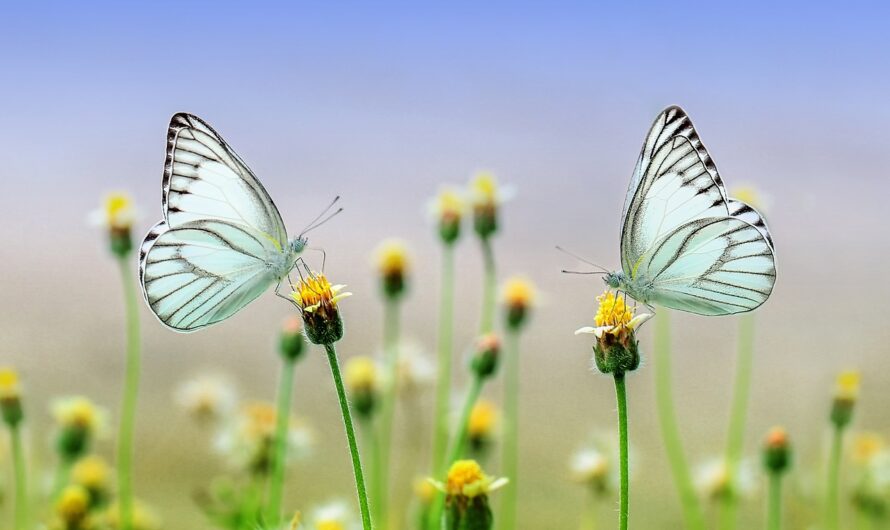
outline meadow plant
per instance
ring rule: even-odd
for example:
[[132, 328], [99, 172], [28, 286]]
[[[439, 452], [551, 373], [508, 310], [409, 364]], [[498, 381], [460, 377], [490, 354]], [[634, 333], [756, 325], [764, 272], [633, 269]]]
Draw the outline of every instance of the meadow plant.
[[9, 433], [11, 443], [14, 474], [15, 499], [14, 518], [14, 530], [23, 530], [28, 527], [29, 494], [24, 443], [23, 445], [22, 424], [25, 416], [22, 401], [22, 391], [18, 372], [8, 367], [0, 367], [0, 415]]
[[781, 507], [782, 503], [782, 480], [791, 465], [792, 457], [792, 451], [788, 435], [783, 427], [775, 427], [767, 434], [763, 449], [763, 466], [768, 477], [769, 489], [768, 498], [767, 519], [766, 530], [780, 530], [782, 523]]
[[458, 460], [451, 465], [448, 471], [445, 482], [432, 481], [436, 488], [445, 495], [445, 516], [443, 529], [452, 530], [490, 530], [494, 524], [494, 519], [488, 498], [490, 493], [508, 484], [508, 478], [496, 478], [486, 475], [478, 463], [473, 460]]
[[832, 432], [828, 466], [828, 472], [825, 505], [825, 527], [829, 530], [838, 530], [840, 526], [840, 475], [845, 431], [852, 421], [854, 408], [860, 394], [860, 373], [855, 370], [845, 370], [838, 375], [829, 418]]

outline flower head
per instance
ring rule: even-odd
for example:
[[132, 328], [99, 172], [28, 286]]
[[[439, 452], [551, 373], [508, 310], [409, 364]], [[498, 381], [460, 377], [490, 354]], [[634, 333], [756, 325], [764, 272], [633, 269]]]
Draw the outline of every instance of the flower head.
[[23, 410], [21, 402], [21, 395], [22, 391], [18, 372], [9, 367], [0, 367], [0, 412], [4, 421], [8, 426], [13, 427], [17, 426], [23, 420]]
[[503, 300], [506, 311], [506, 321], [508, 326], [512, 329], [518, 329], [525, 323], [529, 309], [534, 305], [536, 294], [534, 285], [526, 278], [518, 276], [514, 276], [506, 281], [503, 291]]
[[91, 443], [96, 437], [105, 433], [107, 429], [107, 412], [102, 408], [97, 406], [89, 399], [83, 396], [74, 396], [56, 400], [53, 404], [52, 409], [58, 428], [57, 447], [62, 458], [67, 461], [72, 462], [86, 453]]
[[92, 504], [96, 504], [101, 502], [107, 497], [110, 490], [110, 477], [111, 471], [107, 462], [101, 457], [97, 455], [91, 455], [78, 460], [72, 469], [71, 474], [72, 483], [82, 487], [90, 493]]
[[227, 378], [217, 375], [200, 375], [181, 384], [176, 393], [176, 401], [187, 413], [200, 422], [217, 421], [227, 417], [235, 408], [237, 404], [237, 396], [232, 382]]
[[[277, 422], [277, 408], [270, 402], [251, 402], [242, 406], [233, 422], [222, 433], [217, 441], [217, 448], [228, 457], [234, 467], [245, 469], [257, 475], [263, 475], [271, 471], [274, 454], [274, 445]], [[312, 432], [305, 423], [298, 418], [290, 416], [287, 439], [288, 457], [286, 463], [307, 455], [314, 438]]]
[[435, 379], [436, 368], [421, 344], [415, 341], [409, 339], [398, 342], [398, 357], [396, 370], [397, 384], [401, 395], [409, 396], [434, 383]]
[[481, 238], [486, 239], [498, 230], [498, 211], [501, 204], [506, 200], [507, 194], [499, 187], [495, 175], [487, 171], [480, 171], [475, 174], [470, 183], [470, 196], [474, 213], [474, 229]]
[[852, 413], [860, 391], [860, 372], [856, 370], [847, 370], [840, 373], [837, 377], [831, 413], [830, 418], [832, 423], [838, 428], [844, 428], [852, 419]]
[[350, 399], [356, 413], [364, 417], [369, 417], [373, 412], [377, 403], [380, 389], [379, 385], [378, 366], [375, 360], [369, 356], [356, 356], [351, 358], [346, 362], [344, 370], [344, 382], [349, 392]]
[[582, 484], [589, 485], [593, 489], [595, 493], [602, 495], [608, 492], [613, 488], [614, 476], [614, 466], [610, 464], [609, 460], [605, 454], [596, 448], [589, 447], [577, 451], [573, 456], [570, 463], [570, 468], [573, 479]]
[[120, 192], [115, 192], [106, 195], [100, 208], [90, 214], [90, 220], [92, 224], [105, 228], [109, 233], [112, 253], [120, 257], [125, 257], [133, 249], [130, 235], [131, 229], [137, 218], [137, 213], [132, 200], [128, 194]]
[[725, 459], [721, 457], [708, 460], [698, 467], [695, 481], [698, 488], [705, 497], [711, 500], [719, 500], [734, 495], [748, 496], [754, 492], [756, 481], [750, 460], [744, 460], [737, 465], [735, 475], [731, 476]]
[[499, 362], [501, 342], [497, 335], [493, 333], [489, 333], [477, 339], [474, 356], [471, 362], [471, 368], [477, 376], [483, 379], [491, 377], [495, 374]]
[[449, 244], [453, 244], [459, 237], [462, 220], [466, 210], [466, 205], [465, 200], [459, 191], [451, 187], [443, 187], [435, 199], [431, 203], [430, 210], [438, 224], [439, 234], [444, 243]]
[[312, 511], [309, 518], [311, 522], [311, 530], [346, 530], [352, 527], [352, 516], [346, 504], [338, 501], [334, 501], [320, 506]]
[[[137, 500], [133, 505], [132, 524], [128, 530], [160, 530], [162, 527], [162, 522], [153, 509], [144, 503]], [[104, 520], [105, 526], [100, 526], [100, 528], [111, 530], [124, 530], [124, 526], [121, 521], [120, 516], [121, 511], [120, 507], [117, 503], [113, 503], [104, 510]]]
[[851, 447], [851, 455], [854, 462], [861, 465], [866, 465], [872, 461], [875, 457], [885, 451], [887, 447], [886, 439], [879, 434], [872, 432], [858, 433], [853, 437]]
[[394, 239], [388, 239], [381, 243], [376, 252], [376, 265], [380, 276], [383, 293], [390, 299], [396, 299], [406, 291], [406, 280], [410, 262], [406, 244], [400, 240]]
[[635, 334], [636, 329], [653, 315], [645, 313], [634, 316], [634, 310], [627, 306], [625, 298], [617, 296], [609, 290], [596, 298], [599, 305], [594, 321], [597, 327], [583, 327], [577, 330], [574, 334], [593, 334], [596, 338], [594, 349], [594, 359], [599, 370], [603, 373], [621, 373], [634, 370], [639, 366], [640, 359], [637, 340]]
[[348, 292], [340, 292], [346, 287], [342, 285], [331, 285], [323, 273], [310, 273], [306, 278], [300, 281], [292, 295], [293, 300], [302, 313], [306, 335], [310, 342], [317, 344], [331, 344], [343, 337], [343, 326], [338, 307], [338, 301], [352, 294]]
[[768, 433], [764, 442], [763, 455], [764, 466], [769, 473], [780, 473], [785, 471], [790, 466], [791, 460], [791, 451], [789, 439], [787, 432], [784, 428], [778, 426], [771, 429]]
[[279, 350], [284, 359], [288, 361], [294, 361], [300, 357], [305, 349], [305, 339], [302, 332], [303, 328], [302, 319], [298, 316], [292, 315], [284, 321], [281, 332], [279, 342]]
[[509, 479], [504, 478], [493, 478], [485, 474], [479, 464], [474, 460], [458, 460], [452, 464], [448, 472], [445, 484], [433, 481], [434, 485], [446, 494], [448, 528], [490, 528], [492, 516], [488, 503], [488, 494], [506, 485]]
[[485, 449], [493, 437], [500, 417], [500, 413], [496, 405], [491, 401], [484, 399], [480, 399], [476, 403], [471, 411], [468, 421], [468, 439], [473, 449], [477, 451], [481, 451]]
[[84, 488], [77, 485], [69, 485], [63, 490], [56, 503], [55, 507], [57, 516], [62, 522], [65, 528], [80, 528], [81, 524], [88, 514], [90, 506], [90, 493]]

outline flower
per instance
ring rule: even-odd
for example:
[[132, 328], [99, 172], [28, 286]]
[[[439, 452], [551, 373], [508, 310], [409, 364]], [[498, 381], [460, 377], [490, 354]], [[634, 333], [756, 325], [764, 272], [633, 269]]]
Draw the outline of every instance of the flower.
[[414, 482], [414, 491], [415, 495], [422, 505], [425, 507], [429, 506], [435, 498], [436, 492], [437, 489], [431, 481], [425, 477], [419, 477]]
[[91, 501], [91, 505], [103, 502], [110, 492], [110, 486], [109, 479], [111, 471], [107, 462], [101, 457], [97, 455], [91, 455], [78, 460], [72, 469], [71, 474], [71, 479], [72, 483], [82, 487], [90, 493]]
[[862, 433], [858, 433], [853, 437], [851, 447], [851, 456], [854, 462], [861, 465], [866, 465], [879, 454], [886, 449], [887, 446], [885, 438], [879, 434], [871, 432], [866, 432]]
[[639, 365], [640, 357], [635, 332], [638, 327], [653, 315], [645, 313], [634, 316], [634, 311], [626, 305], [626, 300], [607, 290], [604, 294], [596, 298], [599, 305], [594, 321], [597, 327], [583, 327], [576, 330], [574, 334], [593, 334], [596, 338], [594, 349], [594, 359], [599, 370], [603, 373], [614, 373], [618, 374], [636, 369]]
[[460, 234], [461, 222], [466, 210], [465, 200], [461, 193], [452, 187], [442, 187], [437, 196], [430, 204], [430, 211], [439, 225], [439, 234], [444, 243], [449, 244], [453, 244], [458, 238]]
[[860, 381], [861, 377], [859, 371], [855, 370], [845, 370], [837, 376], [833, 402], [830, 417], [831, 422], [840, 430], [850, 423], [854, 407], [859, 395], [860, 389]]
[[79, 528], [82, 522], [88, 514], [90, 506], [90, 496], [88, 491], [83, 487], [76, 485], [68, 485], [62, 492], [56, 504], [56, 514], [63, 523], [65, 528]]
[[120, 258], [126, 257], [132, 250], [133, 246], [130, 234], [131, 229], [137, 218], [137, 213], [132, 200], [128, 194], [120, 192], [116, 192], [105, 195], [101, 208], [91, 213], [89, 217], [91, 224], [105, 228], [108, 232], [110, 239], [110, 246], [113, 253]]
[[379, 369], [377, 363], [369, 356], [354, 356], [347, 361], [344, 370], [344, 382], [348, 390], [353, 407], [358, 414], [366, 418], [372, 414], [378, 401], [379, 389], [378, 373]]
[[493, 376], [497, 369], [500, 353], [500, 340], [496, 334], [489, 333], [477, 339], [474, 356], [471, 361], [471, 367], [476, 376], [482, 379], [485, 379]]
[[[277, 408], [270, 402], [251, 402], [242, 406], [234, 420], [221, 434], [217, 440], [217, 450], [228, 456], [233, 467], [246, 469], [255, 474], [262, 475], [271, 471], [274, 454], [274, 444], [277, 421]], [[292, 416], [289, 420], [287, 443], [288, 457], [286, 461], [291, 462], [307, 455], [314, 439], [312, 432], [305, 423], [298, 418]]]
[[[132, 525], [128, 530], [160, 530], [162, 527], [162, 522], [153, 510], [146, 504], [137, 500], [133, 506], [132, 521]], [[113, 503], [104, 510], [104, 520], [105, 526], [100, 526], [100, 528], [111, 530], [123, 530], [120, 519], [120, 507], [117, 503]]]
[[759, 189], [752, 185], [740, 185], [731, 189], [729, 195], [733, 198], [747, 204], [757, 210], [762, 214], [767, 207], [768, 198], [763, 196]]
[[279, 342], [279, 350], [284, 359], [288, 361], [294, 361], [301, 356], [305, 348], [305, 340], [302, 331], [302, 319], [298, 316], [292, 315], [285, 320], [281, 332]]
[[777, 427], [772, 428], [768, 433], [764, 443], [763, 453], [764, 465], [768, 472], [773, 473], [780, 473], [786, 471], [791, 462], [791, 450], [787, 431], [782, 427]]
[[73, 396], [56, 400], [52, 406], [52, 412], [58, 427], [57, 448], [64, 461], [72, 462], [86, 453], [93, 439], [105, 433], [108, 425], [106, 410], [97, 406], [89, 399], [83, 396]]
[[726, 461], [722, 456], [705, 461], [697, 469], [695, 482], [699, 490], [707, 499], [714, 500], [722, 499], [732, 495], [748, 496], [752, 494], [756, 485], [755, 475], [750, 461], [746, 460], [739, 462], [735, 471], [734, 477], [731, 477]]
[[614, 468], [604, 453], [594, 447], [586, 447], [575, 452], [570, 463], [570, 469], [573, 477], [577, 482], [591, 486], [595, 493], [602, 495], [614, 488]]
[[498, 230], [498, 210], [501, 204], [507, 200], [509, 194], [499, 187], [495, 175], [488, 171], [480, 171], [475, 174], [470, 183], [469, 190], [474, 213], [474, 229], [481, 238], [486, 239]]
[[200, 422], [205, 422], [213, 420], [219, 420], [228, 416], [235, 408], [237, 404], [237, 396], [232, 383], [228, 378], [218, 375], [200, 375], [182, 383], [177, 390], [175, 395], [176, 401], [187, 413]]
[[0, 412], [5, 423], [11, 428], [15, 428], [23, 419], [23, 410], [21, 402], [21, 386], [18, 372], [9, 367], [0, 367]]
[[508, 483], [508, 478], [493, 478], [485, 474], [479, 464], [474, 460], [458, 460], [452, 464], [448, 472], [445, 484], [434, 481], [431, 482], [435, 487], [446, 494], [446, 518], [448, 528], [490, 528], [492, 523], [492, 516], [488, 501], [488, 494], [502, 487]]
[[295, 304], [301, 312], [303, 319], [307, 338], [314, 344], [331, 344], [342, 338], [343, 330], [342, 320], [338, 308], [338, 301], [352, 294], [348, 292], [340, 292], [346, 287], [342, 285], [331, 285], [323, 273], [309, 273], [308, 277], [300, 281], [292, 295]]
[[475, 403], [468, 420], [468, 439], [472, 447], [477, 451], [484, 450], [493, 437], [495, 429], [499, 419], [500, 414], [496, 405], [491, 401], [484, 399], [480, 399]]
[[375, 253], [376, 266], [380, 275], [383, 294], [390, 299], [396, 299], [406, 291], [406, 277], [410, 262], [406, 245], [403, 241], [396, 239], [387, 239], [380, 244]]
[[311, 512], [310, 518], [311, 524], [310, 528], [317, 530], [345, 530], [351, 527], [352, 523], [352, 516], [346, 504], [339, 501], [334, 501], [320, 506]]
[[408, 395], [431, 385], [435, 380], [435, 366], [428, 356], [422, 345], [415, 341], [409, 340], [401, 340], [397, 346], [398, 350], [396, 371], [397, 383], [401, 392]]
[[525, 322], [528, 311], [534, 303], [536, 295], [534, 285], [526, 278], [519, 276], [514, 276], [506, 281], [503, 291], [503, 299], [506, 310], [506, 317], [507, 325], [512, 329], [519, 329]]

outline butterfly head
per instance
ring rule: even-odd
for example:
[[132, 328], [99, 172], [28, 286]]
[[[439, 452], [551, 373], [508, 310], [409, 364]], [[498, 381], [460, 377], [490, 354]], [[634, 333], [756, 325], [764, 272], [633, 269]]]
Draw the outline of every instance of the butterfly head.
[[300, 235], [291, 240], [289, 244], [291, 250], [294, 255], [298, 255], [302, 253], [308, 243], [308, 239], [305, 235]]
[[604, 282], [612, 289], [618, 289], [624, 286], [625, 282], [625, 277], [623, 272], [609, 272], [603, 276]]

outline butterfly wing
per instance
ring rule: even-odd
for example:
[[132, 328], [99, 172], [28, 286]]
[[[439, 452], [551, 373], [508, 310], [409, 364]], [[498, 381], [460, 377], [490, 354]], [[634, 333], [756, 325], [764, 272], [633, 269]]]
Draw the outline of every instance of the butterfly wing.
[[728, 197], [716, 167], [685, 112], [678, 107], [669, 107], [657, 117], [645, 141], [631, 181], [624, 207], [621, 242], [622, 270], [633, 285], [645, 284], [649, 301], [674, 308], [707, 315], [728, 314], [750, 310], [758, 306], [768, 297], [776, 277], [772, 238], [762, 217], [748, 204]]
[[214, 324], [231, 316], [268, 289], [278, 275], [274, 267], [270, 267], [269, 246], [263, 235], [246, 227], [220, 220], [199, 220], [184, 223], [175, 228], [168, 227], [165, 222], [158, 223], [147, 235], [140, 252], [140, 279], [147, 304], [163, 324], [178, 331], [192, 331]]
[[168, 140], [163, 183], [163, 201], [165, 220], [172, 229], [188, 222], [207, 219], [214, 219], [250, 227], [276, 243], [280, 250], [287, 246], [287, 235], [280, 213], [264, 188], [254, 174], [215, 130], [198, 117], [183, 113], [178, 113], [172, 117], [167, 136]]

